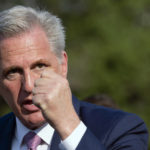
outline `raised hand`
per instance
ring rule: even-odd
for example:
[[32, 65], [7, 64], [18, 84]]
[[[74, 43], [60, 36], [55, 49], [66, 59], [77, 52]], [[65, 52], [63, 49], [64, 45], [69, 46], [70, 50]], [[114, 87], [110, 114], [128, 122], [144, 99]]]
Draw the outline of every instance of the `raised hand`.
[[76, 128], [80, 121], [78, 116], [75, 111], [72, 102], [72, 96], [68, 81], [68, 80], [55, 72], [51, 69], [47, 69], [42, 73], [40, 78], [35, 81], [33, 92], [33, 103], [37, 106], [42, 110], [43, 115], [47, 121], [48, 122], [57, 130], [60, 135], [62, 139], [64, 139], [70, 135], [75, 128]]

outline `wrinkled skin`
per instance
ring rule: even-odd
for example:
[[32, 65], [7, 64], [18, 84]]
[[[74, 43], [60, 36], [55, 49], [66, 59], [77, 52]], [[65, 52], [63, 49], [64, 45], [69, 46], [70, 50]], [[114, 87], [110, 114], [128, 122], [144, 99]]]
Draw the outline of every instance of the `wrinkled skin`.
[[46, 121], [50, 123], [59, 133], [63, 140], [70, 135], [74, 128], [78, 125], [80, 121], [73, 107], [71, 97], [71, 92], [68, 81], [66, 78], [67, 74], [67, 54], [62, 50], [62, 55], [61, 64], [58, 60], [49, 44], [46, 36], [42, 29], [37, 27], [28, 32], [9, 38], [0, 41], [0, 93], [15, 114], [21, 121], [25, 126], [31, 129], [35, 129], [43, 125]]

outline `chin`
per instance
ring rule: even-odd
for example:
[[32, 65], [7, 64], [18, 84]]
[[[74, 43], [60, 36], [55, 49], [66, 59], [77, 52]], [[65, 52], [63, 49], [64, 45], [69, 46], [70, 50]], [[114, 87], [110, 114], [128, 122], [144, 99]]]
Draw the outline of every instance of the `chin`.
[[34, 130], [44, 125], [46, 122], [44, 119], [42, 122], [38, 122], [34, 123], [33, 122], [29, 124], [26, 125], [26, 127], [32, 130]]
[[19, 117], [19, 118], [24, 125], [28, 128], [32, 130], [36, 129], [40, 127], [44, 124], [46, 123], [46, 121], [41, 112], [37, 111], [39, 112], [34, 112], [30, 114], [26, 115], [23, 117]]

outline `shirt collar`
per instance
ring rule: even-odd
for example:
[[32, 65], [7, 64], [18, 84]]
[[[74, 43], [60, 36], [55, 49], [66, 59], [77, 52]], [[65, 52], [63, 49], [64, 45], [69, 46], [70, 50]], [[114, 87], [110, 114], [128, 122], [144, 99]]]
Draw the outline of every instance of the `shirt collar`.
[[15, 134], [16, 138], [21, 146], [22, 142], [23, 139], [25, 134], [26, 135], [29, 131], [34, 131], [46, 144], [50, 145], [51, 143], [54, 132], [54, 129], [47, 123], [45, 124], [41, 127], [35, 130], [31, 130], [24, 126], [18, 118], [16, 116], [16, 129]]

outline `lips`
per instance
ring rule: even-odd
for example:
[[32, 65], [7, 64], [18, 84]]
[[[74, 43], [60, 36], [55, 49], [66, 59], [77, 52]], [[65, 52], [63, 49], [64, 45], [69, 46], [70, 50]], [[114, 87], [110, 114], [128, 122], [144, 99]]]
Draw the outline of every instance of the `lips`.
[[34, 112], [39, 110], [39, 108], [33, 104], [32, 100], [27, 100], [22, 103], [22, 108], [26, 111], [30, 112]]

